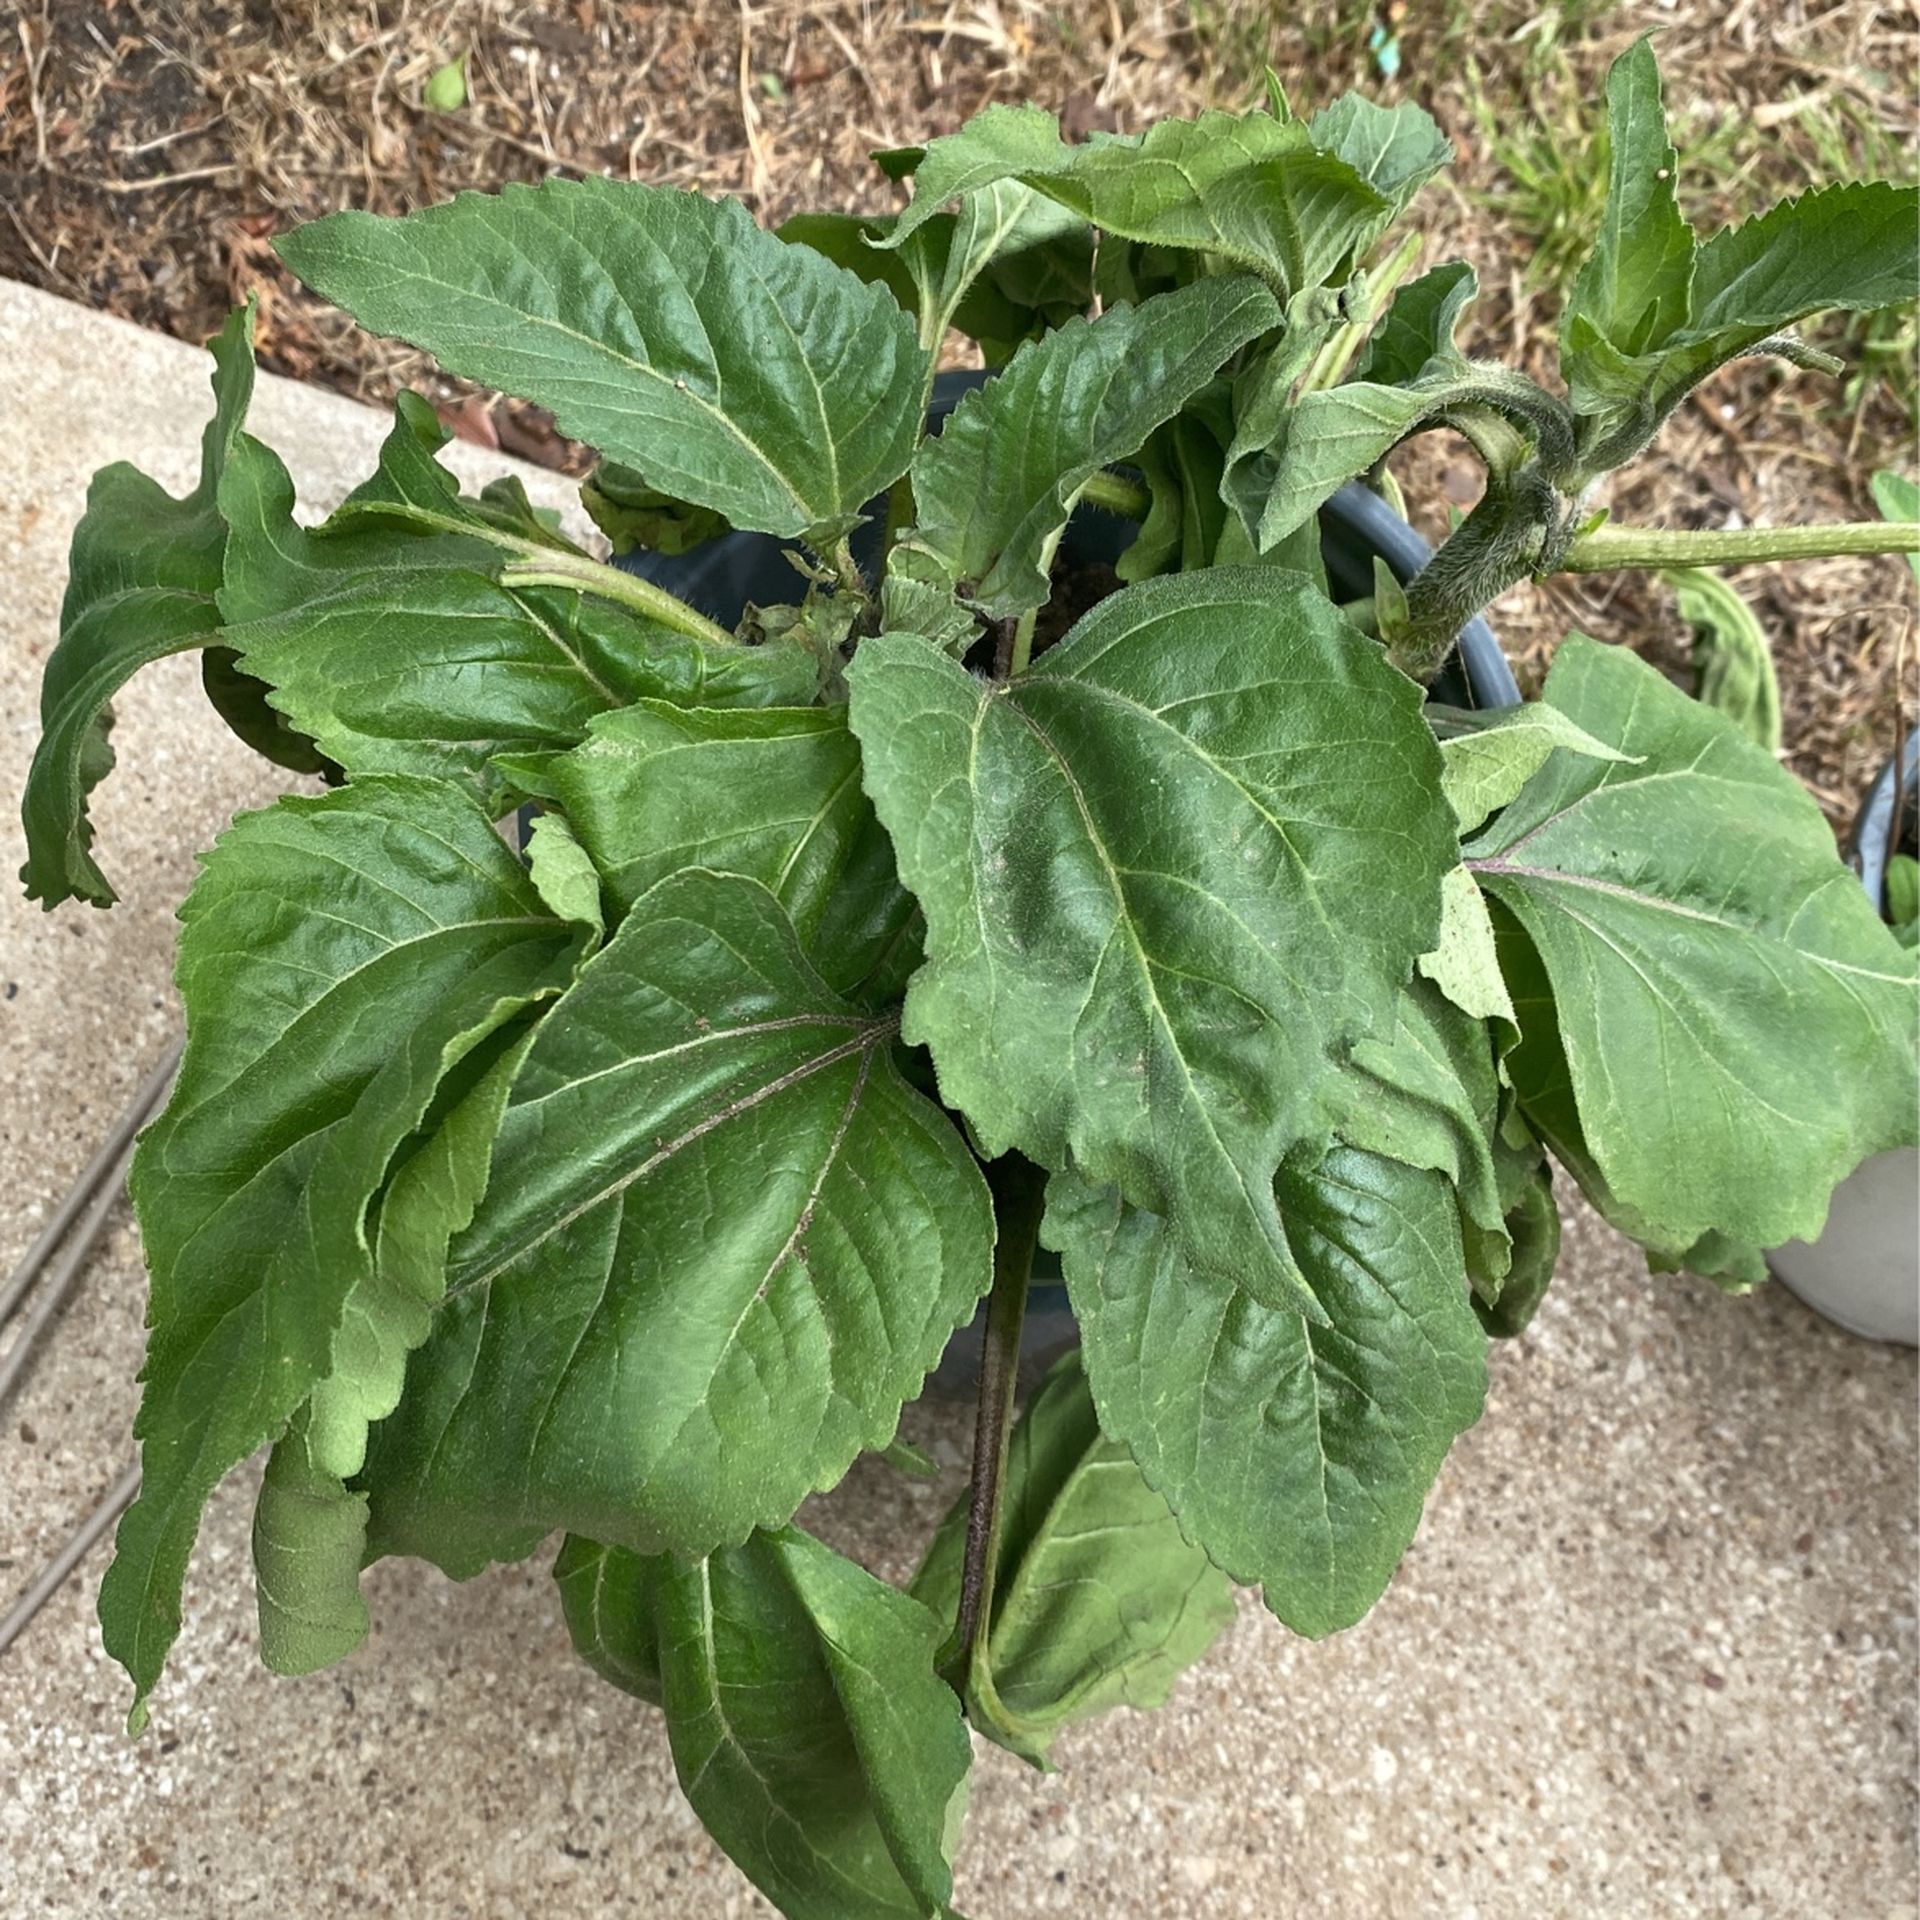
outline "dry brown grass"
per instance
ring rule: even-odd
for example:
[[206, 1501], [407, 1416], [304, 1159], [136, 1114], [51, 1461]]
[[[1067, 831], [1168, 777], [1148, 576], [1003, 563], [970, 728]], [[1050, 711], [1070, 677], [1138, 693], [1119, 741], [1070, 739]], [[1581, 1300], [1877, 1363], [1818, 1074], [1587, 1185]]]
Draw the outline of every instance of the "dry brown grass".
[[[1273, 6], [1202, 0], [865, 0], [698, 0], [674, 6], [579, 0], [24, 0], [0, 62], [0, 271], [188, 338], [206, 337], [231, 301], [256, 295], [265, 362], [379, 402], [405, 383], [430, 391], [464, 433], [558, 465], [578, 459], [537, 414], [461, 388], [407, 349], [370, 338], [292, 284], [270, 253], [272, 234], [347, 204], [398, 212], [468, 189], [561, 172], [598, 172], [742, 193], [769, 222], [805, 206], [891, 204], [867, 152], [952, 128], [990, 100], [1036, 99], [1080, 132], [1249, 96], [1264, 59], [1307, 104], [1354, 85], [1424, 103], [1460, 146], [1460, 167], [1422, 205], [1429, 260], [1462, 253], [1482, 270], [1473, 345], [1547, 370], [1555, 297], [1536, 265], [1577, 243], [1604, 63], [1646, 25], [1657, 26], [1683, 150], [1701, 157], [1688, 183], [1695, 215], [1736, 213], [1842, 165], [1913, 168], [1915, 8], [1773, 0], [1606, 6], [1591, 0], [1427, 0]], [[1828, 382], [1748, 364], [1726, 374], [1619, 486], [1617, 518], [1682, 526], [1863, 516], [1871, 467], [1912, 461], [1911, 418], [1876, 378], [1843, 402]], [[1898, 561], [1835, 561], [1742, 576], [1775, 638], [1787, 706], [1790, 760], [1838, 821], [1889, 747], [1912, 653], [1912, 580]], [[1536, 678], [1568, 624], [1632, 644], [1679, 671], [1687, 648], [1657, 584], [1625, 576], [1516, 590], [1496, 615], [1524, 678]], [[1395, 463], [1429, 518], [1470, 492], [1457, 449], [1423, 442]], [[435, 66], [464, 54], [470, 103], [453, 115], [427, 112], [421, 90]], [[1528, 189], [1513, 132], [1538, 124], [1556, 173], [1545, 189]], [[1367, 39], [1384, 22], [1403, 56], [1398, 81], [1382, 81]]]

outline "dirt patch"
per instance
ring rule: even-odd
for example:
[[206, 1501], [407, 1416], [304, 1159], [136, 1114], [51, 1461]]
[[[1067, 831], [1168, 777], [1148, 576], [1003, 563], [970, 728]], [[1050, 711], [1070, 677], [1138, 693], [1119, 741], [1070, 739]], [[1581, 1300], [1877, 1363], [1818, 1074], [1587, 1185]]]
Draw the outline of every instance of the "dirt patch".
[[[1269, 61], [1302, 107], [1353, 86], [1426, 104], [1461, 149], [1457, 171], [1422, 202], [1429, 258], [1468, 257], [1482, 278], [1467, 345], [1548, 371], [1555, 284], [1597, 215], [1595, 136], [1603, 66], [1643, 27], [1657, 27], [1691, 212], [1726, 217], [1821, 178], [1913, 170], [1911, 10], [1762, 0], [1648, 6], [1487, 4], [1154, 4], [1152, 0], [866, 0], [866, 4], [450, 0], [27, 0], [0, 61], [0, 271], [185, 338], [206, 338], [231, 302], [256, 296], [264, 363], [382, 403], [401, 385], [427, 390], [464, 437], [577, 471], [583, 459], [540, 414], [449, 381], [417, 353], [365, 334], [293, 284], [270, 251], [276, 232], [344, 205], [399, 212], [469, 189], [589, 171], [741, 193], [767, 222], [809, 206], [893, 204], [867, 153], [952, 128], [990, 100], [1032, 99], [1060, 111], [1071, 132], [1137, 126], [1158, 113], [1248, 99]], [[1680, 415], [1610, 503], [1619, 520], [1690, 527], [1867, 516], [1870, 471], [1912, 460], [1912, 324], [1871, 322], [1828, 333], [1861, 374], [1845, 384], [1743, 364]], [[1912, 719], [1913, 582], [1898, 560], [1750, 569], [1738, 577], [1774, 639], [1787, 715], [1788, 760], [1840, 821], [1890, 747], [1902, 698]], [[1658, 582], [1622, 575], [1516, 590], [1493, 613], [1525, 682], [1536, 682], [1567, 626], [1633, 645], [1683, 677], [1688, 643]], [[1430, 533], [1464, 489], [1457, 449], [1421, 442], [1394, 463]], [[464, 63], [466, 103], [447, 113], [424, 104], [430, 76], [455, 59]]]

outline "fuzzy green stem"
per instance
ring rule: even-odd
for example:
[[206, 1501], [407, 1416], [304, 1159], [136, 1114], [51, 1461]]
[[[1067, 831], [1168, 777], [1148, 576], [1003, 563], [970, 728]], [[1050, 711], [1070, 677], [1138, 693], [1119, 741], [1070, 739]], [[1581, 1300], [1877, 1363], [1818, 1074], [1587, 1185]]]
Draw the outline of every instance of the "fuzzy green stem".
[[1038, 610], [1030, 608], [1020, 616], [1013, 635], [1009, 661], [1009, 678], [1026, 670], [1030, 662]]
[[1003, 1503], [1002, 1497], [1015, 1402], [1025, 1310], [1045, 1193], [1045, 1177], [1039, 1168], [1015, 1153], [985, 1168], [995, 1203], [997, 1230], [993, 1282], [987, 1310], [961, 1588], [955, 1627], [939, 1659], [940, 1670], [957, 1691], [964, 1691], [978, 1640], [990, 1624]]
[[620, 604], [667, 628], [712, 645], [734, 645], [736, 637], [679, 599], [650, 582], [590, 558], [544, 553], [537, 559], [509, 562], [500, 574], [503, 586], [548, 586], [569, 588]]
[[1920, 552], [1920, 522], [1875, 522], [1794, 527], [1767, 527], [1715, 530], [1668, 530], [1605, 525], [1575, 538], [1556, 570], [1580, 573], [1636, 568], [1728, 566], [1837, 556]]
[[1136, 520], [1144, 520], [1150, 508], [1152, 498], [1145, 486], [1123, 474], [1104, 470], [1092, 476], [1081, 489], [1081, 497], [1088, 502], [1110, 512]]

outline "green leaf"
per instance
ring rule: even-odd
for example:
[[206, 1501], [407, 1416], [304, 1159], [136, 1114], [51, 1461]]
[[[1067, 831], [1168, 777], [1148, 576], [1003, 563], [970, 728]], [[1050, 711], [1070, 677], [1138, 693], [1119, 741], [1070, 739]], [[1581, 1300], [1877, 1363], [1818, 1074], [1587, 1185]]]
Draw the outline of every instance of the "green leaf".
[[934, 1674], [935, 1621], [925, 1608], [797, 1529], [783, 1528], [690, 1564], [569, 1539], [555, 1567], [570, 1628], [583, 1657], [614, 1684], [664, 1706], [674, 1763], [684, 1790], [709, 1833], [788, 1920], [954, 1920], [950, 1863], [964, 1815], [971, 1748], [956, 1699]]
[[1178, 1516], [1182, 1530], [1236, 1581], [1262, 1584], [1266, 1605], [1293, 1630], [1316, 1637], [1355, 1623], [1384, 1589], [1418, 1522], [1426, 1493], [1454, 1437], [1478, 1417], [1485, 1387], [1484, 1336], [1467, 1299], [1453, 1197], [1442, 1177], [1339, 1146], [1314, 1171], [1285, 1167], [1276, 1186], [1282, 1218], [1327, 1316], [1323, 1326], [1262, 1305], [1228, 1279], [1194, 1270], [1166, 1223], [1072, 1173], [1051, 1182], [1043, 1240], [1060, 1251], [1102, 1428], [1123, 1441]]
[[1535, 701], [1512, 707], [1484, 711], [1429, 707], [1428, 718], [1442, 742], [1442, 789], [1463, 831], [1470, 831], [1509, 803], [1555, 751], [1561, 750], [1599, 760], [1632, 760], [1577, 726], [1556, 705]]
[[1610, 168], [1605, 212], [1595, 246], [1576, 279], [1562, 324], [1571, 334], [1586, 326], [1623, 354], [1633, 355], [1684, 326], [1688, 318], [1696, 241], [1676, 202], [1678, 158], [1667, 136], [1659, 71], [1650, 39], [1643, 36], [1612, 64], [1607, 80]]
[[[1920, 485], [1893, 470], [1880, 470], [1872, 476], [1871, 488], [1876, 508], [1884, 520], [1895, 522], [1912, 522], [1920, 519]], [[1908, 554], [1909, 563], [1916, 576], [1920, 579], [1920, 552]]]
[[928, 964], [913, 978], [903, 1035], [932, 1049], [944, 1099], [965, 1113], [991, 1159], [1014, 1147], [1057, 1171], [1068, 1163], [1169, 1214], [1198, 1266], [1238, 1276], [1258, 1296], [1318, 1313], [1271, 1198], [1274, 1167], [1303, 1143], [1324, 1139], [1336, 1049], [1391, 1018], [1401, 983], [1438, 933], [1440, 877], [1458, 858], [1418, 691], [1302, 577], [1277, 569], [1217, 568], [1128, 587], [1098, 606], [1028, 674], [987, 686], [917, 639], [885, 635], [863, 642], [849, 676], [868, 789], [926, 917]]
[[345, 1657], [366, 1635], [369, 1615], [358, 1584], [367, 1544], [369, 1499], [344, 1483], [364, 1466], [370, 1426], [393, 1412], [403, 1390], [408, 1355], [426, 1339], [445, 1287], [447, 1251], [453, 1234], [468, 1223], [487, 1181], [492, 1147], [506, 1099], [531, 1037], [526, 1032], [487, 1065], [480, 1050], [461, 1063], [462, 1072], [481, 1057], [483, 1074], [394, 1175], [381, 1197], [372, 1261], [362, 1269], [343, 1306], [329, 1370], [272, 1449], [255, 1512], [253, 1543], [263, 1660], [276, 1673], [296, 1675], [317, 1671]]
[[1500, 968], [1495, 938], [1484, 897], [1470, 872], [1458, 865], [1443, 877], [1441, 928], [1435, 949], [1419, 958], [1419, 973], [1435, 984], [1450, 1002], [1477, 1020], [1504, 1020], [1511, 1027], [1517, 1026], [1517, 1018]]
[[[1556, 754], [1466, 852], [1480, 885], [1519, 922], [1545, 976], [1526, 993], [1503, 951], [1523, 1038], [1509, 1064], [1529, 1118], [1608, 1216], [1654, 1247], [1678, 1254], [1712, 1231], [1761, 1247], [1819, 1235], [1831, 1187], [1869, 1153], [1914, 1140], [1916, 1096], [1914, 963], [1886, 934], [1810, 797], [1768, 755], [1629, 653], [1573, 636], [1556, 655], [1545, 699], [1632, 760]], [[1569, 1099], [1553, 1098], [1562, 1052]]]
[[[1069, 1354], [1056, 1365], [1014, 1428], [1002, 1481], [1003, 1511], [990, 1618], [977, 1645], [968, 1709], [979, 1730], [1038, 1766], [1046, 1767], [1053, 1741], [1071, 1724], [1123, 1705], [1145, 1711], [1163, 1704], [1178, 1676], [1202, 1656], [1235, 1615], [1230, 1583], [1182, 1534], [1166, 1501], [1147, 1484], [1125, 1448], [1102, 1435], [1078, 1354]], [[958, 1613], [970, 1501], [964, 1493], [937, 1533], [910, 1590], [950, 1629]]]
[[889, 568], [881, 588], [881, 630], [913, 634], [958, 658], [964, 655], [981, 635], [980, 623], [968, 606], [955, 600], [950, 590], [933, 582], [913, 579], [904, 570]]
[[1780, 203], [1765, 214], [1712, 236], [1699, 250], [1689, 321], [1682, 340], [1711, 340], [1726, 333], [1771, 334], [1814, 313], [1831, 310], [1864, 311], [1913, 302], [1920, 294], [1920, 233], [1915, 232], [1920, 190], [1887, 182], [1858, 182], [1830, 187]]
[[576, 1651], [598, 1675], [616, 1687], [658, 1708], [663, 1702], [656, 1595], [660, 1575], [671, 1570], [671, 1561], [604, 1545], [572, 1533], [565, 1540], [552, 1568], [568, 1630]]
[[251, 307], [234, 312], [211, 343], [215, 412], [203, 435], [199, 482], [178, 500], [132, 466], [117, 463], [96, 473], [73, 540], [58, 642], [47, 662], [40, 698], [41, 733], [21, 804], [28, 854], [20, 875], [28, 894], [50, 909], [69, 897], [107, 906], [117, 897], [93, 857], [87, 795], [114, 765], [107, 737], [112, 697], [140, 667], [174, 653], [213, 644], [221, 623], [215, 603], [227, 533], [215, 505], [220, 478], [244, 419], [253, 386]]
[[1456, 344], [1457, 331], [1478, 290], [1477, 277], [1471, 265], [1455, 260], [1437, 266], [1399, 288], [1357, 365], [1357, 378], [1377, 385], [1404, 386], [1425, 374], [1459, 372], [1466, 363]]
[[1195, 397], [1180, 414], [1155, 431], [1141, 449], [1136, 462], [1149, 493], [1149, 511], [1115, 567], [1121, 580], [1131, 582], [1174, 571], [1191, 571], [1213, 564], [1225, 526], [1226, 508], [1222, 493], [1227, 444], [1234, 435], [1229, 384], [1221, 379]]
[[924, 442], [911, 467], [918, 523], [894, 546], [891, 566], [952, 589], [989, 617], [1010, 618], [1046, 603], [1052, 554], [1081, 490], [1105, 465], [1132, 456], [1155, 428], [1178, 413], [1239, 347], [1279, 322], [1279, 307], [1256, 279], [1238, 276], [1207, 279], [1139, 306], [1114, 308], [1092, 323], [1074, 320], [1022, 349], [999, 376], [961, 401], [941, 434]]
[[1467, 1015], [1429, 982], [1418, 980], [1401, 993], [1390, 1033], [1358, 1039], [1351, 1049], [1337, 1133], [1345, 1143], [1414, 1168], [1445, 1174], [1459, 1208], [1461, 1237], [1470, 1269], [1497, 1284], [1509, 1259], [1496, 1147], [1500, 1094], [1493, 1037], [1484, 1021]]
[[1319, 149], [1306, 127], [1256, 111], [1241, 115], [1209, 110], [1194, 120], [1166, 119], [1136, 138], [1104, 137], [1076, 147], [1062, 141], [1055, 117], [1034, 107], [989, 106], [955, 134], [930, 141], [914, 175], [914, 197], [885, 244], [899, 246], [946, 203], [1004, 180], [1018, 180], [1070, 208], [1107, 235], [1126, 241], [1199, 252], [1260, 274], [1282, 295], [1324, 283], [1379, 231], [1394, 212], [1394, 201], [1342, 157]]
[[707, 645], [570, 588], [506, 585], [501, 573], [513, 555], [497, 543], [489, 519], [457, 495], [454, 479], [433, 457], [447, 434], [418, 396], [403, 395], [376, 474], [320, 530], [308, 531], [295, 523], [293, 485], [276, 454], [243, 435], [221, 483], [221, 506], [231, 530], [220, 605], [245, 669], [271, 685], [273, 704], [350, 773], [411, 773], [464, 781], [496, 813], [513, 798], [493, 762], [501, 754], [574, 746], [594, 717], [643, 695], [715, 705], [810, 697], [813, 665], [800, 650]]
[[1650, 337], [1640, 352], [1625, 354], [1575, 314], [1565, 330], [1561, 353], [1571, 406], [1581, 418], [1582, 467], [1575, 481], [1603, 472], [1636, 455], [1690, 390], [1731, 359], [1753, 351], [1800, 352], [1782, 332], [1811, 315], [1830, 310], [1869, 311], [1913, 301], [1920, 292], [1920, 191], [1875, 181], [1833, 186], [1778, 204], [1770, 212], [1709, 238], [1697, 251], [1686, 325]]
[[1393, 216], [1403, 212], [1421, 186], [1452, 162], [1453, 150], [1430, 116], [1411, 101], [1384, 107], [1362, 95], [1349, 92], [1313, 115], [1306, 128], [1314, 147], [1345, 162], [1388, 201]]
[[183, 909], [177, 980], [188, 1010], [189, 1043], [168, 1108], [143, 1136], [130, 1179], [152, 1279], [145, 1389], [135, 1431], [142, 1445], [142, 1492], [123, 1518], [99, 1605], [108, 1649], [129, 1671], [144, 1702], [178, 1629], [180, 1586], [204, 1501], [222, 1476], [280, 1430], [332, 1366], [345, 1306], [373, 1266], [368, 1214], [402, 1145], [421, 1123], [444, 1075], [507, 1020], [566, 980], [576, 933], [548, 914], [483, 813], [444, 784], [391, 780], [361, 782], [319, 799], [290, 798], [238, 821], [219, 841]]
[[304, 1409], [271, 1451], [255, 1509], [252, 1538], [262, 1659], [271, 1671], [287, 1676], [317, 1672], [345, 1657], [365, 1639], [370, 1622], [359, 1584], [367, 1505], [364, 1495], [346, 1492], [339, 1479], [314, 1465], [306, 1444], [306, 1415]]
[[551, 408], [562, 432], [591, 444], [668, 496], [717, 511], [732, 526], [827, 544], [856, 524], [864, 504], [903, 472], [920, 428], [923, 359], [911, 326], [885, 292], [757, 228], [737, 200], [708, 200], [693, 192], [584, 178], [468, 195], [398, 220], [349, 211], [305, 225], [276, 244], [295, 273], [367, 326], [430, 351], [448, 370]]
[[652, 487], [636, 471], [617, 462], [602, 460], [581, 487], [582, 503], [617, 555], [639, 548], [678, 556], [727, 531], [728, 523], [720, 513], [675, 498]]
[[1776, 756], [1783, 741], [1780, 691], [1769, 642], [1750, 606], [1724, 577], [1705, 569], [1665, 569], [1659, 577], [1674, 591], [1680, 616], [1694, 628], [1693, 663], [1697, 677], [1695, 697], [1726, 716], [1746, 737]]
[[1903, 946], [1913, 948], [1920, 933], [1920, 864], [1910, 855], [1895, 853], [1887, 860], [1884, 883], [1886, 920]]
[[477, 1051], [461, 1067], [482, 1069], [471, 1087], [456, 1087], [457, 1098], [426, 1139], [401, 1162], [381, 1197], [371, 1260], [345, 1301], [327, 1376], [315, 1384], [307, 1406], [307, 1451], [314, 1467], [346, 1481], [364, 1467], [370, 1428], [393, 1412], [403, 1392], [408, 1355], [426, 1339], [446, 1287], [448, 1250], [455, 1235], [469, 1224], [489, 1180], [492, 1152], [507, 1100], [532, 1036], [509, 1028], [492, 1053]]
[[544, 903], [559, 916], [589, 930], [597, 942], [606, 930], [601, 876], [564, 817], [544, 812], [534, 819], [526, 850], [530, 876]]
[[835, 990], [849, 993], [877, 983], [883, 998], [897, 998], [916, 955], [908, 931], [916, 905], [896, 878], [892, 847], [860, 785], [860, 752], [842, 708], [686, 709], [646, 700], [595, 722], [584, 745], [549, 759], [504, 763], [523, 789], [562, 805], [620, 914], [661, 880], [690, 865], [745, 875], [768, 887], [782, 903], [813, 963]]
[[917, 317], [922, 343], [939, 343], [950, 325], [982, 344], [988, 366], [1002, 365], [1024, 341], [1088, 307], [1092, 297], [1093, 233], [1084, 220], [1016, 182], [1002, 181], [962, 198], [957, 212], [928, 219], [897, 249], [887, 245], [896, 217], [811, 212], [791, 217], [776, 232], [788, 243], [808, 245], [865, 281], [886, 284], [902, 308]]
[[1486, 1332], [1493, 1338], [1513, 1338], [1526, 1331], [1544, 1298], [1557, 1266], [1563, 1228], [1553, 1194], [1551, 1170], [1543, 1161], [1519, 1180], [1505, 1218], [1511, 1249], [1510, 1261], [1497, 1289], [1483, 1289], [1476, 1283], [1474, 1307]]
[[399, 1411], [376, 1431], [366, 1473], [374, 1548], [423, 1554], [459, 1575], [524, 1552], [556, 1526], [643, 1551], [707, 1552], [788, 1517], [807, 1494], [834, 1484], [859, 1452], [888, 1442], [900, 1412], [989, 1283], [993, 1226], [985, 1184], [952, 1123], [902, 1079], [891, 1059], [895, 1023], [842, 1002], [808, 965], [779, 902], [751, 879], [689, 870], [663, 881], [640, 900], [538, 1030], [501, 1124], [487, 1198], [452, 1250], [447, 1301], [411, 1365]]

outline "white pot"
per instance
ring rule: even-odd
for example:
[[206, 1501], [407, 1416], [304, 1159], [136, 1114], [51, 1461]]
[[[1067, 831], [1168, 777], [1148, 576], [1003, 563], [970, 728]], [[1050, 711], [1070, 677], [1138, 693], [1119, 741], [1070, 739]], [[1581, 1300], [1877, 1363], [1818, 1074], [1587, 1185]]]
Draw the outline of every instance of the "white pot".
[[1908, 1148], [1882, 1153], [1863, 1162], [1834, 1192], [1826, 1228], [1817, 1243], [1790, 1242], [1767, 1255], [1772, 1272], [1811, 1308], [1852, 1332], [1873, 1339], [1920, 1346], [1920, 1150]]

